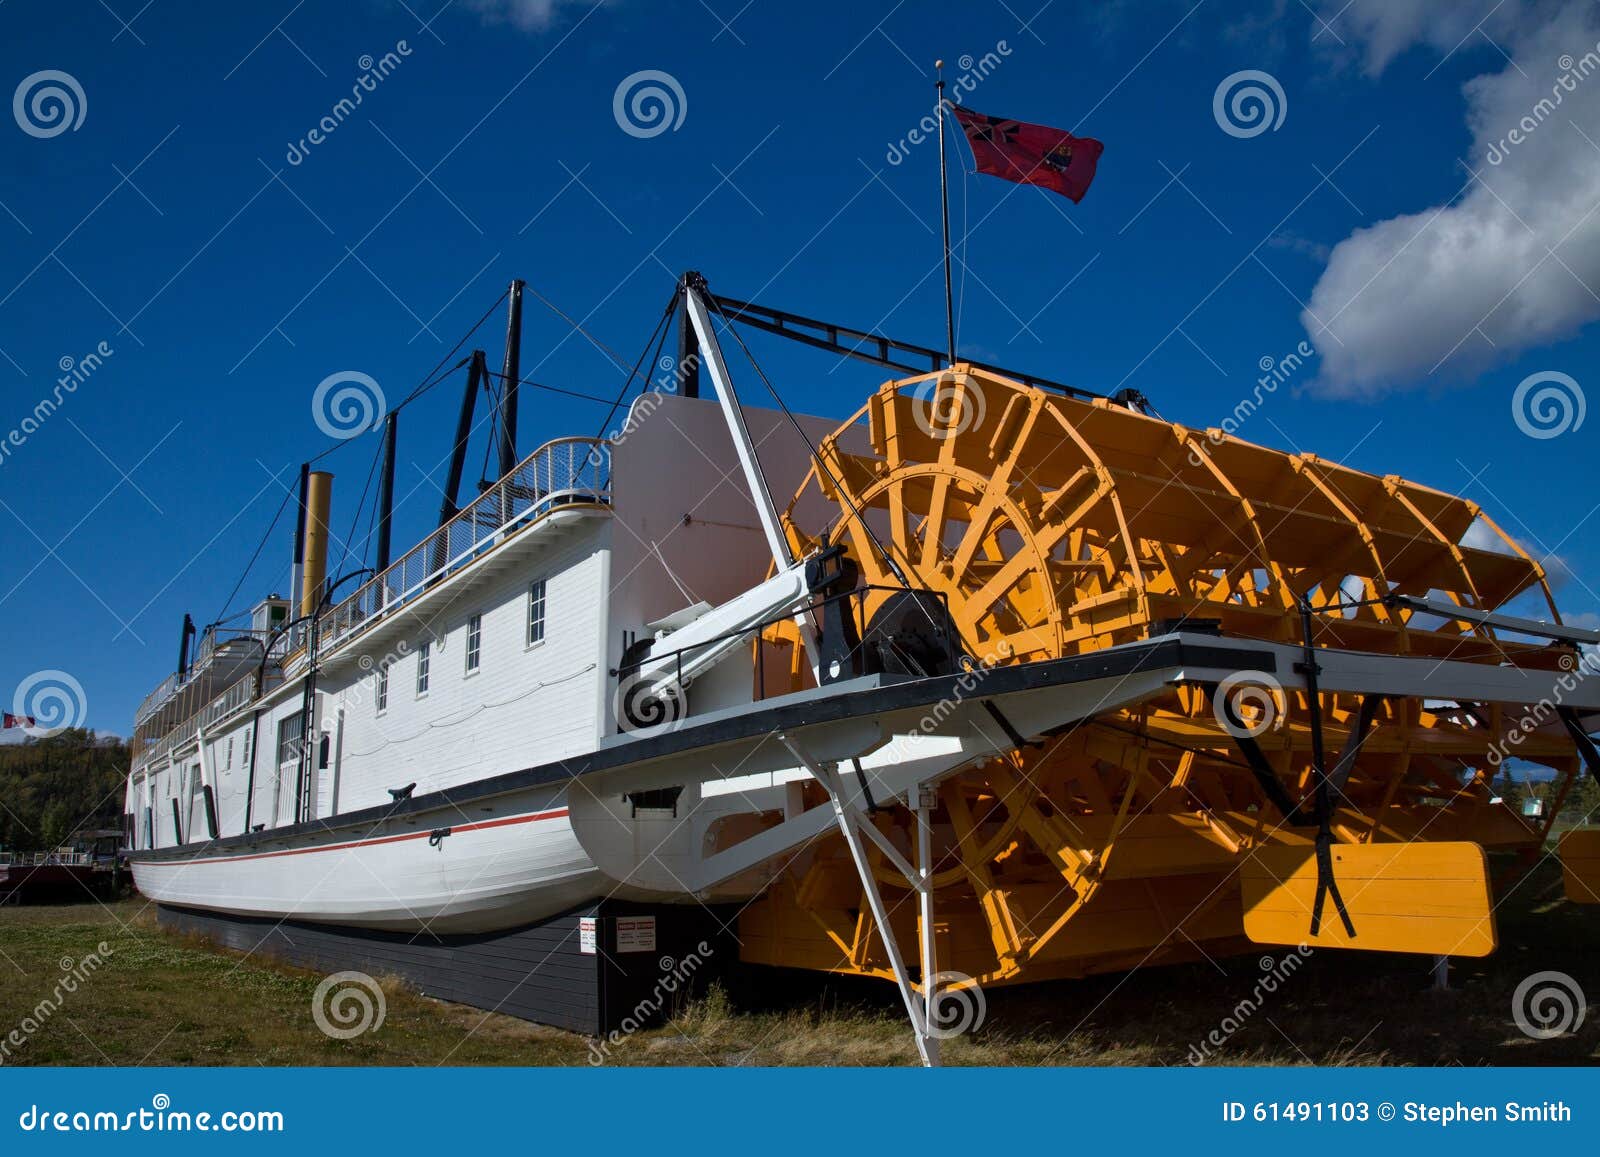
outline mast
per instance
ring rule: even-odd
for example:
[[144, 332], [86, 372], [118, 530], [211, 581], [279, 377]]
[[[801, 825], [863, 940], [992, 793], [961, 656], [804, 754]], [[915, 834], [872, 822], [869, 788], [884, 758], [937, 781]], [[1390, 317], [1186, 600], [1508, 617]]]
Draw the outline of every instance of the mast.
[[397, 436], [397, 413], [392, 411], [386, 416], [383, 446], [383, 458], [379, 485], [377, 535], [375, 573], [382, 574], [390, 566], [391, 544], [391, 525], [393, 509], [393, 491]]
[[487, 374], [485, 353], [480, 349], [472, 352], [466, 385], [462, 396], [447, 478], [440, 510], [438, 524], [441, 528], [459, 512], [458, 497], [473, 420], [476, 398]]
[[517, 461], [517, 410], [520, 373], [520, 348], [522, 324], [522, 301], [524, 282], [519, 279], [512, 281], [509, 292], [508, 325], [502, 375], [502, 395], [500, 415], [499, 477], [503, 478], [515, 468]]
[[[699, 366], [698, 349], [692, 322], [687, 307], [680, 301], [677, 331], [676, 362], [675, 370], [681, 385], [681, 395], [690, 398], [699, 398]], [[685, 273], [680, 281], [680, 290], [686, 291], [691, 281], [697, 274]]]
[[942, 71], [944, 63], [942, 59], [936, 62], [937, 78], [936, 85], [939, 143], [940, 178], [943, 234], [943, 258], [947, 335], [948, 361], [953, 366], [956, 361], [956, 343], [953, 316], [950, 228], [945, 131], [944, 125], [945, 113], [944, 81]]

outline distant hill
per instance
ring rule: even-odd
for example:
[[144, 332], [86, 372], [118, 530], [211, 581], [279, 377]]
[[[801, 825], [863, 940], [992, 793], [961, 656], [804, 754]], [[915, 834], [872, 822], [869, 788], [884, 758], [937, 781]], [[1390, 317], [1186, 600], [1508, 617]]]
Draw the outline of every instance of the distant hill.
[[0, 745], [0, 843], [6, 850], [29, 851], [47, 850], [70, 842], [76, 833], [93, 829], [121, 827], [124, 785], [130, 760], [128, 745], [121, 737], [97, 734], [83, 729], [69, 729], [56, 735]]

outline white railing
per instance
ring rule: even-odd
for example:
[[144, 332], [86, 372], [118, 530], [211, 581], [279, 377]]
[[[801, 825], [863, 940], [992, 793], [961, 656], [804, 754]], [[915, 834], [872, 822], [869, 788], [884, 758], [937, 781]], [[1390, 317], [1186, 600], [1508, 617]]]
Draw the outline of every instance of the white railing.
[[135, 712], [134, 723], [136, 729], [170, 702], [182, 688], [203, 675], [215, 656], [226, 644], [242, 639], [254, 639], [265, 642], [262, 636], [250, 629], [213, 630], [200, 636], [199, 649], [188, 671], [181, 676], [175, 672], [169, 675], [145, 697]]
[[461, 569], [514, 531], [567, 504], [609, 504], [609, 444], [601, 439], [563, 438], [544, 445], [442, 527], [318, 620], [318, 648], [325, 652], [357, 631], [403, 606], [443, 578]]
[[134, 769], [139, 770], [165, 757], [173, 750], [193, 740], [202, 729], [208, 729], [236, 714], [255, 700], [255, 676], [251, 674], [229, 688], [199, 711], [170, 730], [157, 742], [134, 757]]

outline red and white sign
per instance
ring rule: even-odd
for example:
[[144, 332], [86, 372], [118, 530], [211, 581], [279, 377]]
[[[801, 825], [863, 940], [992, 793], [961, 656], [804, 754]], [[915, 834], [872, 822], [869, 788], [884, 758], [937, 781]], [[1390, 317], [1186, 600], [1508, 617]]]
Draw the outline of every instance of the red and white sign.
[[619, 917], [616, 921], [616, 949], [618, 953], [656, 952], [656, 919], [653, 915], [641, 917]]

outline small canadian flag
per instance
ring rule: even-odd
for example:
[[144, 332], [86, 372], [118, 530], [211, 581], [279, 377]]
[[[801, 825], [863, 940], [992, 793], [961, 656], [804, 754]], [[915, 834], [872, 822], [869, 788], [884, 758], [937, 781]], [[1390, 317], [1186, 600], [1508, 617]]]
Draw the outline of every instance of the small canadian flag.
[[3, 713], [3, 729], [11, 729], [16, 727], [31, 728], [36, 726], [36, 717], [7, 713]]

